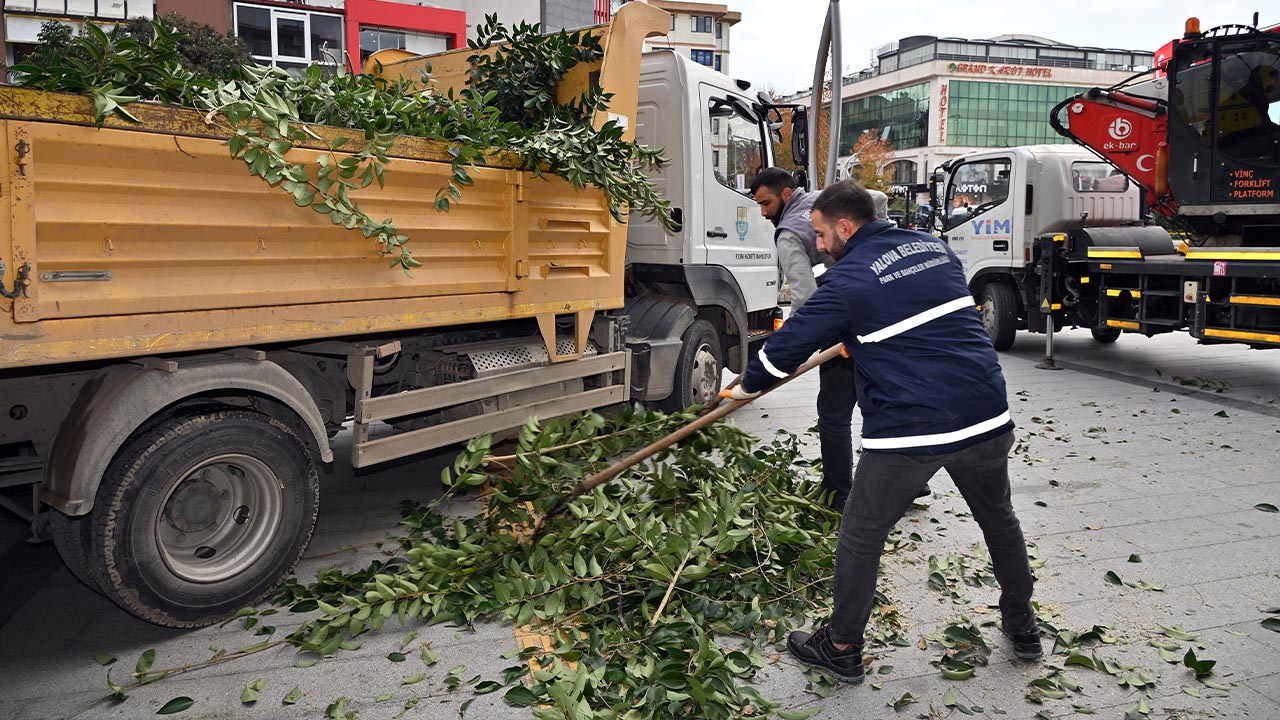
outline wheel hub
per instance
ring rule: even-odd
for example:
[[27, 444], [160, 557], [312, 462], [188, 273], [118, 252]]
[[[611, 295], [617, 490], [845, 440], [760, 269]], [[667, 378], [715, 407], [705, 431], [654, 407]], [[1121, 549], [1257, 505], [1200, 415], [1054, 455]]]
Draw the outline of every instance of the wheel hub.
[[692, 400], [694, 404], [707, 404], [719, 389], [719, 376], [720, 370], [716, 359], [709, 346], [704, 344], [698, 348], [693, 360], [691, 388], [693, 392]]
[[202, 479], [191, 479], [183, 483], [167, 505], [166, 512], [170, 525], [183, 533], [199, 532], [207, 529], [215, 523], [222, 510], [222, 495], [212, 483]]
[[156, 527], [156, 540], [163, 560], [175, 575], [190, 582], [203, 583], [216, 582], [238, 575], [267, 552], [280, 528], [284, 512], [283, 485], [271, 467], [256, 457], [235, 453], [206, 459], [187, 472], [174, 486], [164, 504], [160, 523]]

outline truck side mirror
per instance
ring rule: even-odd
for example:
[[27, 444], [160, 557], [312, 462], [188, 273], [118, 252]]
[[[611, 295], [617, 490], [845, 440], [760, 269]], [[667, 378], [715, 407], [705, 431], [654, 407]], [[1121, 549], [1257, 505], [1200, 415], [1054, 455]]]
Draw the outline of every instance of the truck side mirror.
[[808, 167], [808, 136], [809, 132], [807, 120], [807, 109], [795, 106], [792, 110], [791, 121], [791, 144], [792, 156], [796, 165], [802, 167]]

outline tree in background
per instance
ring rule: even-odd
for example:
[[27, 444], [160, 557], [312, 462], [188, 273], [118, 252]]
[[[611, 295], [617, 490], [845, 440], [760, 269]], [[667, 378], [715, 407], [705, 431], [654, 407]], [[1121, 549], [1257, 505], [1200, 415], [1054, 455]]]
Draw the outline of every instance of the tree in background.
[[[230, 34], [223, 35], [211, 26], [191, 20], [177, 13], [170, 13], [157, 19], [187, 35], [178, 48], [182, 64], [188, 69], [212, 76], [220, 80], [238, 79], [240, 65], [254, 63], [242, 41]], [[75, 36], [71, 27], [60, 22], [51, 20], [42, 25], [37, 38], [38, 46], [22, 63], [44, 68], [52, 67], [57, 60], [75, 57], [80, 45], [74, 44]], [[122, 32], [141, 42], [150, 43], [153, 36], [150, 19], [134, 18], [123, 25]], [[87, 61], [87, 57], [78, 58]]]
[[890, 141], [880, 139], [879, 129], [871, 129], [863, 132], [853, 146], [851, 154], [855, 161], [850, 170], [850, 176], [868, 189], [887, 191], [891, 184], [892, 165], [894, 146]]
[[[252, 64], [254, 60], [241, 40], [230, 33], [223, 35], [212, 26], [194, 21], [174, 11], [156, 19], [186, 35], [179, 48], [183, 64], [187, 69], [203, 73], [221, 80], [228, 80], [238, 78], [240, 65]], [[153, 36], [150, 19], [135, 18], [125, 23], [124, 32], [140, 41], [149, 43]]]

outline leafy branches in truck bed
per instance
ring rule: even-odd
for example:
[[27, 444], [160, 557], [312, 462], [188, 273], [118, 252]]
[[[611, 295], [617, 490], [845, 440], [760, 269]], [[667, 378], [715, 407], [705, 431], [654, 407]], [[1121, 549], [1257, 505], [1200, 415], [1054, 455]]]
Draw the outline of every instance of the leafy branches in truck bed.
[[[376, 220], [363, 212], [351, 193], [376, 182], [382, 186], [392, 144], [402, 135], [447, 142], [453, 168], [448, 181], [436, 192], [435, 209], [445, 213], [472, 182], [469, 170], [507, 152], [517, 156], [523, 169], [560, 176], [577, 187], [600, 187], [615, 218], [622, 222], [628, 209], [666, 221], [670, 203], [659, 196], [644, 171], [666, 162], [660, 152], [623, 139], [623, 129], [611, 121], [594, 128], [593, 119], [607, 108], [611, 95], [593, 83], [581, 96], [561, 105], [555, 93], [565, 74], [579, 64], [597, 61], [604, 54], [598, 37], [588, 32], [541, 34], [537, 25], [521, 24], [509, 30], [490, 16], [472, 41], [468, 85], [456, 94], [434, 92], [428, 72], [419, 83], [360, 74], [337, 73], [316, 64], [295, 73], [248, 63], [221, 80], [184, 68], [179, 49], [187, 36], [157, 20], [149, 43], [117, 28], [107, 32], [89, 24], [64, 53], [42, 64], [14, 66], [20, 86], [89, 95], [97, 122], [112, 114], [137, 122], [126, 106], [141, 101], [181, 105], [207, 112], [207, 121], [233, 133], [228, 142], [232, 155], [246, 163], [250, 171], [343, 227], [359, 230], [391, 257], [391, 266], [419, 267], [393, 219]], [[314, 163], [291, 161], [290, 151], [303, 144], [328, 148]], [[310, 126], [329, 126], [359, 131], [353, 139], [323, 136]]]

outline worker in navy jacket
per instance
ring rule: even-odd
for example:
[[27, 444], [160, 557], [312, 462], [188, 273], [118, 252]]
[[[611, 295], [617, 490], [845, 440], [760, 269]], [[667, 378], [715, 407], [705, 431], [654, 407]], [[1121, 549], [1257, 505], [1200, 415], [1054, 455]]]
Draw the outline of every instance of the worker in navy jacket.
[[811, 218], [820, 247], [838, 260], [808, 302], [773, 335], [749, 365], [739, 386], [724, 394], [736, 400], [748, 400], [796, 370], [815, 351], [840, 340], [855, 360], [855, 384], [863, 415], [862, 458], [856, 468], [851, 496], [844, 510], [835, 566], [835, 600], [830, 625], [811, 633], [795, 631], [788, 638], [789, 651], [803, 663], [832, 672], [843, 681], [860, 682], [863, 678], [861, 647], [873, 600], [878, 567], [887, 535], [931, 477], [944, 467], [965, 499], [984, 534], [1001, 589], [1002, 626], [1019, 658], [1039, 658], [1042, 648], [1031, 602], [1033, 582], [1024, 539], [1010, 500], [1008, 456], [1014, 438], [1004, 380], [993, 346], [983, 327], [958, 259], [947, 246], [926, 233], [897, 228], [893, 222], [876, 220], [871, 195], [851, 180], [825, 188], [812, 205]]

